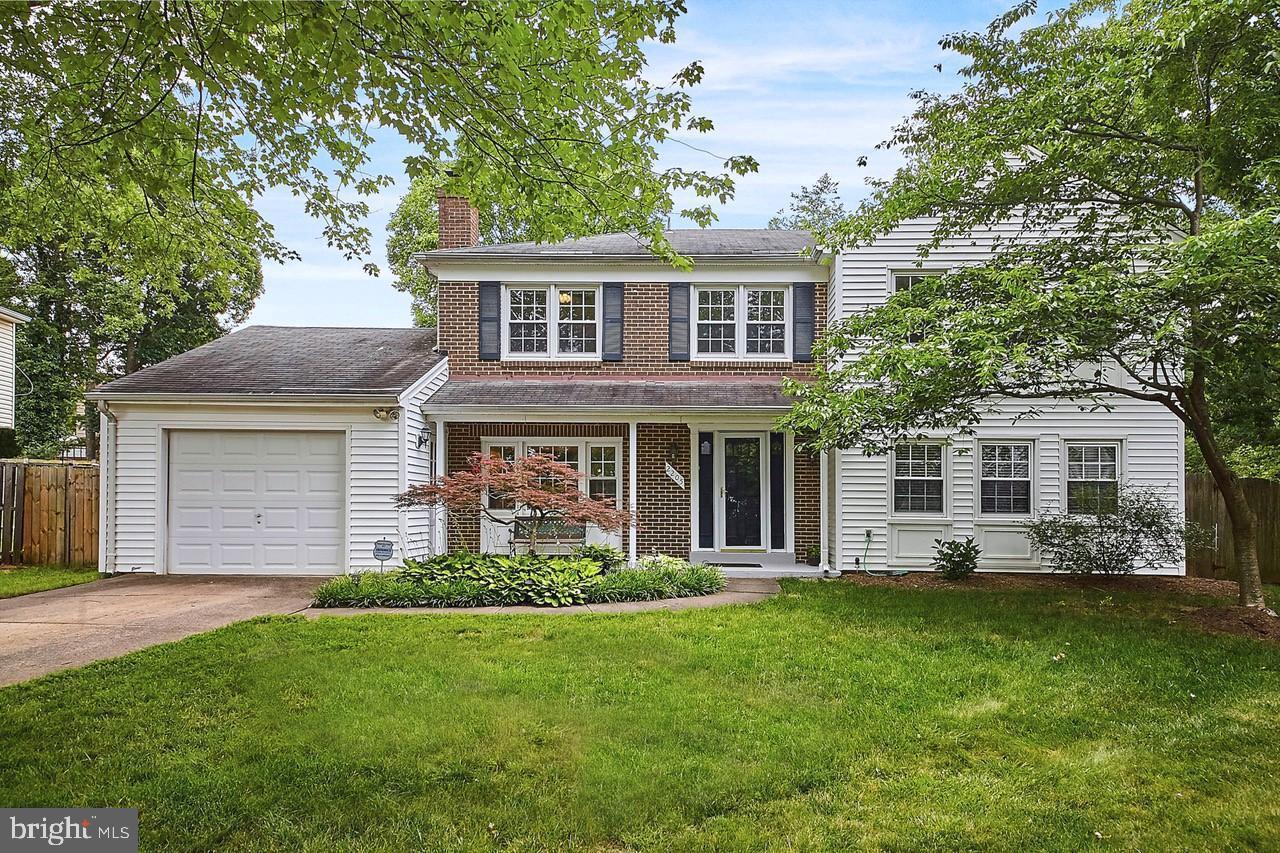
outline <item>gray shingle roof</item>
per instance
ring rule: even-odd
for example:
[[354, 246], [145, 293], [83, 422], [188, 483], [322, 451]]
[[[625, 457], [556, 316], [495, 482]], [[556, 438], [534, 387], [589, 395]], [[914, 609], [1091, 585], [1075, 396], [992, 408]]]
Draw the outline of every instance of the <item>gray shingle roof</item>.
[[433, 351], [437, 340], [435, 329], [373, 328], [338, 328], [253, 326], [234, 332], [205, 345], [97, 388], [93, 397], [132, 394], [255, 395], [395, 395], [411, 386], [444, 357]]
[[790, 407], [789, 399], [782, 393], [780, 381], [666, 380], [610, 380], [563, 378], [525, 380], [449, 379], [426, 403], [433, 409], [479, 407], [492, 408], [507, 407], [531, 409], [569, 407], [692, 409], [728, 408], [737, 409], [784, 409]]
[[[809, 231], [757, 229], [676, 229], [667, 231], [666, 235], [678, 253], [691, 257], [732, 257], [770, 255], [797, 255], [814, 245]], [[499, 244], [440, 250], [423, 253], [420, 257], [427, 260], [474, 256], [559, 256], [564, 257], [589, 256], [653, 258], [642, 239], [631, 233], [615, 233], [544, 244], [529, 242]]]

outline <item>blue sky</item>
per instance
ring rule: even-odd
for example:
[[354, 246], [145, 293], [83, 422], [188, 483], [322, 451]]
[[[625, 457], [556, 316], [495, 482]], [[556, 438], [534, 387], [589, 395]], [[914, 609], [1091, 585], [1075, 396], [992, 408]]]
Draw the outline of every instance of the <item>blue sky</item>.
[[[827, 171], [840, 182], [845, 202], [855, 202], [864, 194], [863, 179], [890, 173], [896, 163], [891, 153], [874, 150], [897, 120], [910, 111], [909, 91], [920, 88], [946, 90], [955, 87], [958, 58], [940, 51], [938, 39], [949, 32], [983, 27], [1012, 1], [791, 3], [688, 0], [689, 11], [678, 24], [676, 44], [652, 46], [650, 78], [659, 81], [696, 58], [706, 70], [704, 82], [693, 90], [695, 111], [715, 121], [715, 132], [687, 136], [689, 143], [722, 155], [749, 153], [760, 161], [760, 172], [740, 180], [735, 198], [717, 212], [724, 227], [762, 227], [794, 190]], [[396, 186], [372, 199], [373, 260], [385, 269], [378, 279], [364, 274], [361, 260], [348, 260], [325, 246], [319, 223], [306, 215], [300, 201], [283, 192], [268, 193], [258, 205], [287, 244], [301, 253], [303, 260], [265, 268], [265, 290], [248, 322], [258, 324], [362, 326], [401, 326], [410, 324], [409, 299], [393, 289], [384, 256], [385, 224], [408, 181], [398, 176]], [[411, 152], [396, 136], [386, 133], [371, 150], [371, 169], [402, 177], [402, 158]], [[673, 142], [663, 149], [663, 162], [714, 170], [716, 160]], [[870, 158], [866, 169], [854, 166], [859, 155]], [[932, 66], [943, 63], [941, 75]]]

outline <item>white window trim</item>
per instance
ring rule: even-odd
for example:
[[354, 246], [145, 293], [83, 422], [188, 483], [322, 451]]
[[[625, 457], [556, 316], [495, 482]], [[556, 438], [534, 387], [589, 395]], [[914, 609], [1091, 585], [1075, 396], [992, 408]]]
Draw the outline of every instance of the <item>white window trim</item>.
[[[527, 455], [529, 446], [574, 446], [578, 448], [580, 466], [579, 471], [583, 476], [579, 482], [585, 487], [590, 479], [590, 448], [607, 446], [615, 449], [617, 461], [615, 508], [623, 508], [624, 455], [622, 438], [586, 438], [551, 436], [513, 437], [491, 436], [481, 439], [481, 453], [487, 456], [492, 446], [514, 446], [516, 459]], [[503, 516], [516, 514], [516, 509], [499, 509], [493, 511], [495, 515]]]
[[1072, 480], [1069, 475], [1069, 452], [1071, 447], [1080, 446], [1110, 446], [1116, 448], [1116, 479], [1117, 489], [1123, 486], [1126, 478], [1125, 449], [1125, 444], [1122, 440], [1111, 438], [1101, 438], [1074, 437], [1064, 439], [1062, 444], [1061, 469], [1061, 513], [1070, 515], [1069, 500], [1069, 484]]
[[[558, 361], [597, 362], [602, 360], [603, 334], [603, 309], [602, 286], [598, 283], [567, 283], [559, 284], [504, 282], [501, 291], [501, 358], [505, 361]], [[509, 330], [510, 322], [510, 293], [514, 290], [534, 290], [547, 292], [548, 353], [532, 353], [514, 352], [510, 350]], [[596, 308], [596, 353], [559, 353], [559, 296], [561, 289], [573, 291], [594, 291]]]
[[[788, 284], [741, 283], [737, 284], [695, 284], [690, 287], [689, 342], [690, 359], [698, 361], [727, 362], [791, 362], [794, 331], [793, 300], [792, 287]], [[762, 290], [781, 291], [784, 295], [784, 352], [747, 354], [746, 349], [747, 307], [747, 290], [758, 291]], [[699, 353], [698, 348], [698, 295], [700, 291], [731, 290], [736, 291], [735, 304], [735, 352], [731, 354], [721, 353]]]
[[887, 272], [886, 290], [889, 295], [899, 292], [897, 286], [897, 277], [902, 276], [913, 276], [936, 277], [946, 275], [950, 270], [938, 268], [889, 268]]
[[896, 511], [894, 498], [896, 458], [896, 449], [891, 449], [887, 456], [887, 513], [890, 520], [948, 521], [952, 519], [952, 456], [949, 443], [938, 440], [922, 440], [920, 441], [906, 441], [897, 443], [941, 446], [942, 461], [942, 511], [937, 513]]
[[[988, 438], [977, 441], [977, 451], [974, 461], [974, 503], [975, 515], [978, 519], [997, 523], [1003, 520], [1016, 521], [1028, 519], [1036, 514], [1038, 502], [1038, 484], [1037, 443], [1031, 438]], [[1015, 444], [1028, 445], [1029, 483], [1029, 511], [1025, 513], [1011, 513], [983, 512], [982, 507], [982, 447], [993, 445], [1012, 445]], [[996, 481], [1012, 481], [1005, 478], [996, 478]]]

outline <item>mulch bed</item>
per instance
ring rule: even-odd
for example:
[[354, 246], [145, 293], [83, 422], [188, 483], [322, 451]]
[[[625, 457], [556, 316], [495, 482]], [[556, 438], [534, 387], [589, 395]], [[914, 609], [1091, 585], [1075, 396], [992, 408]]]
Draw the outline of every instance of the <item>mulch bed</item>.
[[[841, 581], [866, 586], [888, 586], [912, 589], [968, 589], [992, 591], [1053, 588], [1107, 592], [1135, 592], [1163, 596], [1202, 596], [1234, 600], [1239, 593], [1236, 581], [1207, 578], [1147, 576], [1086, 576], [1004, 573], [981, 573], [959, 582], [946, 581], [934, 572], [913, 572], [900, 576], [872, 576], [859, 572], [842, 575]], [[1224, 606], [1185, 607], [1178, 621], [1209, 632], [1240, 635], [1280, 643], [1280, 617], [1252, 608]]]

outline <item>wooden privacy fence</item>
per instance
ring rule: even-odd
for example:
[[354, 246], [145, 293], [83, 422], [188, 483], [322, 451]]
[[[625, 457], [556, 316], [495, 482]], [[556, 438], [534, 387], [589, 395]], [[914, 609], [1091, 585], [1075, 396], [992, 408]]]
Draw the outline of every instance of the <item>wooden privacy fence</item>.
[[[1186, 519], [1205, 527], [1213, 535], [1213, 544], [1207, 548], [1188, 549], [1188, 573], [1198, 577], [1238, 578], [1233, 553], [1233, 535], [1223, 502], [1210, 475], [1206, 473], [1189, 473], [1186, 479]], [[1247, 498], [1258, 519], [1258, 548], [1261, 574], [1264, 582], [1280, 583], [1280, 482], [1263, 479], [1247, 478], [1242, 481]]]
[[87, 566], [96, 564], [98, 553], [99, 470], [96, 464], [28, 461], [2, 461], [0, 465], [0, 564], [43, 564]]

